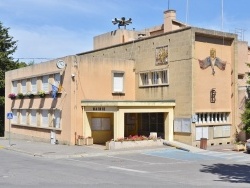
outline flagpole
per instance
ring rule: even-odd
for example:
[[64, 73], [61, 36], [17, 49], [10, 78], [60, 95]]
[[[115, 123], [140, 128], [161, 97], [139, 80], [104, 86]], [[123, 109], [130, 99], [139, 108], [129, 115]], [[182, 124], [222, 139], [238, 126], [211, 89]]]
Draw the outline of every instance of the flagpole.
[[188, 7], [189, 1], [187, 0], [186, 7], [186, 23], [187, 25], [188, 15]]
[[221, 29], [223, 32], [223, 15], [224, 17], [223, 12], [223, 8], [224, 4], [223, 6], [223, 0], [222, 1], [222, 11], [221, 9], [222, 13], [222, 20], [221, 18], [222, 24], [221, 22], [222, 27]]

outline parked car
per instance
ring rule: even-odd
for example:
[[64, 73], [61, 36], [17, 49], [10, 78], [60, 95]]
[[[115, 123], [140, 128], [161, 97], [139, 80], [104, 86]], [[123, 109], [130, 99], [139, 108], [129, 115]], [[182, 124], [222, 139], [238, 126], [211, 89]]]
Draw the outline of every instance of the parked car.
[[249, 153], [250, 155], [250, 139], [248, 139], [246, 143], [246, 149], [247, 153]]

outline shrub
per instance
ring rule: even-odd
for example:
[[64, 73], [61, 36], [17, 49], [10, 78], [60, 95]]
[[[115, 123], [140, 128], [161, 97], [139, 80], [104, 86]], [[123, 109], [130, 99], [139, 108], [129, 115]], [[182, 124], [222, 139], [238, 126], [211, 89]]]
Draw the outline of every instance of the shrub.
[[17, 95], [19, 99], [23, 99], [24, 98], [24, 94], [22, 93], [18, 93]]
[[39, 91], [38, 94], [40, 97], [40, 98], [44, 98], [45, 96], [45, 92], [43, 91]]
[[8, 96], [8, 98], [13, 99], [17, 98], [16, 97], [16, 94], [12, 93], [11, 92]]
[[34, 94], [30, 92], [29, 92], [25, 95], [30, 98], [34, 98]]

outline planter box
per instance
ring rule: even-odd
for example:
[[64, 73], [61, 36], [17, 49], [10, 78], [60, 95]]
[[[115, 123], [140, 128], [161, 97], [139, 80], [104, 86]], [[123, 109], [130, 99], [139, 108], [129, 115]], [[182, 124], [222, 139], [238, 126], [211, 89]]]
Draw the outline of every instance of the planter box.
[[233, 148], [234, 151], [245, 151], [245, 145], [239, 144], [235, 144]]
[[85, 138], [85, 144], [88, 145], [93, 145], [93, 138]]
[[85, 145], [85, 139], [77, 139], [77, 145], [80, 146]]
[[163, 145], [163, 140], [143, 140], [141, 141], [126, 141], [120, 142], [110, 141], [106, 142], [106, 149], [109, 150], [117, 149], [128, 148], [141, 147], [158, 146]]

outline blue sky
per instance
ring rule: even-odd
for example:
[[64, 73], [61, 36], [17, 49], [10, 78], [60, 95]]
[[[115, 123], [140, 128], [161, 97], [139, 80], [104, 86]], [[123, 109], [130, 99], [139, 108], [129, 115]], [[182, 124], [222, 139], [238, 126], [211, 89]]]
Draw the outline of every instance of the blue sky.
[[[9, 32], [18, 42], [18, 48], [13, 57], [16, 58], [45, 58], [52, 59], [91, 50], [93, 46], [93, 37], [113, 30], [117, 29], [117, 26], [111, 23], [112, 18], [122, 18], [120, 17], [132, 18], [132, 24], [126, 27], [130, 29], [142, 30], [146, 28], [162, 24], [163, 22], [163, 11], [169, 8], [177, 11], [177, 20], [192, 26], [224, 31], [235, 33], [235, 31], [244, 30], [244, 39], [250, 42], [250, 16], [249, 12], [250, 0], [169, 0], [152, 0], [0, 0], [0, 20], [4, 26], [10, 28]], [[19, 59], [28, 63], [32, 61], [33, 59]], [[37, 62], [46, 61], [46, 59], [34, 59]], [[222, 1], [223, 1], [223, 23], [222, 20]], [[187, 1], [188, 3], [188, 12], [187, 9]]]

